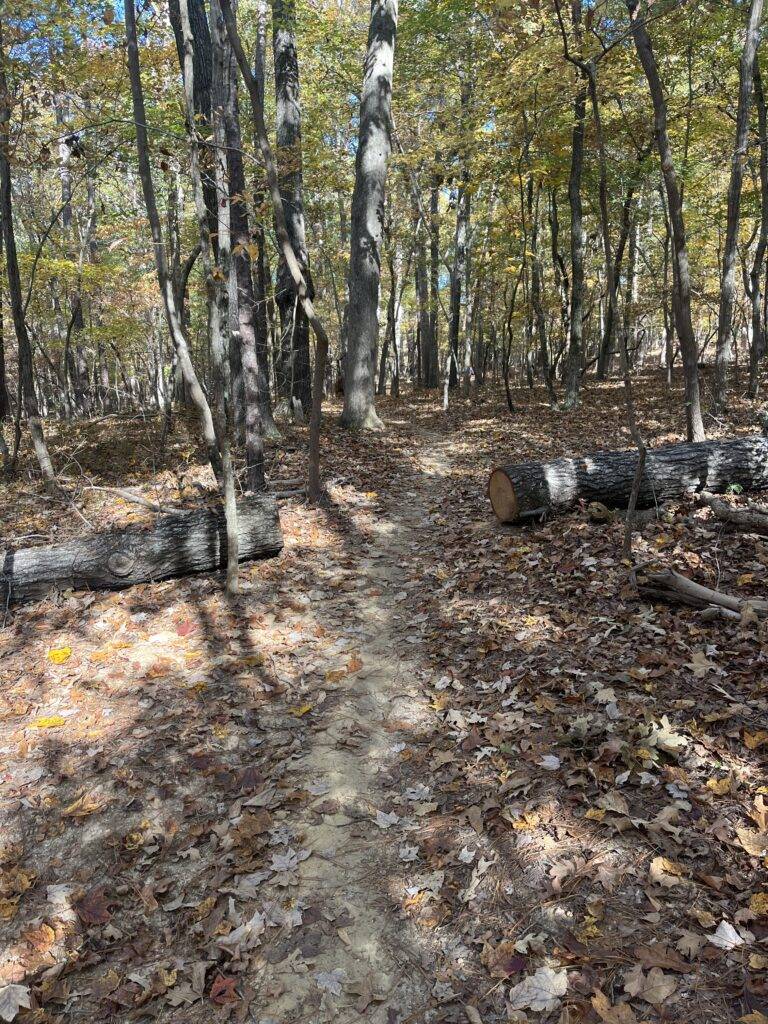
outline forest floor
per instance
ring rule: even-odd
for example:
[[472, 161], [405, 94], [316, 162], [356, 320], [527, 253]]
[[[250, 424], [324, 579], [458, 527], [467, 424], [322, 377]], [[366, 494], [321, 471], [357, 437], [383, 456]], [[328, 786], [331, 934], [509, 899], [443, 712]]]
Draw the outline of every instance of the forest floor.
[[[550, 411], [542, 392], [517, 391], [514, 416], [493, 388], [442, 413], [436, 393], [382, 401], [385, 434], [350, 438], [329, 408], [322, 455], [330, 500], [314, 509], [297, 497], [281, 503], [286, 546], [280, 557], [241, 567], [242, 596], [227, 602], [217, 577], [168, 581], [115, 593], [68, 594], [8, 610], [0, 639], [0, 1019], [41, 1022], [111, 1021], [417, 1024], [421, 1022], [768, 1022], [768, 907], [768, 652], [760, 623], [703, 620], [694, 609], [638, 601], [621, 558], [623, 519], [594, 523], [584, 509], [524, 528], [499, 526], [485, 496], [488, 472], [497, 463], [629, 445], [621, 385], [590, 385], [582, 410]], [[210, 477], [183, 421], [161, 458], [155, 421], [122, 417], [62, 427], [51, 442], [56, 465], [68, 479], [73, 502], [48, 501], [28, 473], [9, 487], [0, 514], [0, 546], [44, 543], [121, 522], [150, 523], [151, 512], [98, 487], [129, 487], [154, 500], [197, 502]], [[730, 530], [691, 501], [680, 501], [640, 528], [636, 559], [655, 557], [706, 584], [748, 596], [765, 596], [768, 543]], [[638, 379], [636, 399], [644, 436], [651, 445], [681, 439], [681, 395], [651, 375]], [[305, 428], [291, 427], [269, 456], [273, 485], [304, 473]], [[756, 431], [754, 408], [737, 400], [730, 421], [710, 425], [712, 435]]]

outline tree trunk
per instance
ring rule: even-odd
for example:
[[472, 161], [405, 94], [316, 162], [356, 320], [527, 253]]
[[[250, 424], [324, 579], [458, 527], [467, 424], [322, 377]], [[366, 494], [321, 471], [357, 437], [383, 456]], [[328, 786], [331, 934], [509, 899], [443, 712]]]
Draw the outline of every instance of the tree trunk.
[[[227, 41], [229, 88], [224, 116], [227, 148], [227, 160], [232, 252], [232, 268], [234, 272], [240, 356], [239, 362], [242, 374], [243, 421], [246, 459], [245, 484], [248, 491], [263, 490], [265, 486], [263, 438], [268, 423], [271, 435], [275, 433], [267, 378], [268, 368], [265, 364], [266, 345], [258, 346], [256, 300], [251, 258], [252, 241], [249, 226], [237, 91], [237, 70]], [[236, 390], [233, 386], [233, 401]]]
[[424, 384], [428, 388], [436, 388], [439, 383], [438, 307], [439, 303], [439, 230], [440, 226], [439, 211], [439, 195], [441, 180], [437, 170], [438, 153], [436, 155], [436, 168], [432, 178], [430, 189], [430, 222], [429, 226], [430, 238], [429, 303], [429, 332], [428, 336], [429, 356], [428, 362], [423, 371]]
[[[188, 0], [187, 6], [191, 33], [195, 41], [193, 60], [193, 104], [195, 115], [195, 126], [200, 136], [206, 136], [211, 121], [211, 93], [212, 61], [210, 28], [206, 11], [205, 0]], [[215, 254], [217, 246], [216, 231], [217, 221], [215, 184], [210, 174], [203, 174], [203, 193], [211, 242]], [[180, 67], [184, 68], [184, 39], [179, 0], [169, 0], [169, 18], [174, 35]]]
[[673, 248], [673, 309], [684, 365], [687, 432], [689, 441], [702, 441], [705, 437], [701, 408], [698, 371], [698, 350], [692, 326], [690, 273], [681, 193], [675, 170], [667, 126], [667, 106], [655, 56], [644, 18], [639, 11], [640, 0], [627, 0], [631, 30], [638, 56], [647, 79], [654, 109], [655, 135], [667, 197], [668, 212], [672, 228]]
[[759, 53], [755, 53], [754, 70], [754, 89], [757, 114], [760, 153], [759, 158], [759, 173], [761, 194], [760, 205], [760, 224], [757, 244], [750, 273], [749, 294], [751, 308], [752, 338], [749, 362], [749, 394], [752, 399], [757, 397], [759, 386], [759, 369], [766, 350], [765, 322], [763, 316], [764, 285], [766, 272], [765, 259], [768, 246], [768, 118], [766, 112], [766, 104], [759, 64]]
[[40, 469], [49, 487], [56, 487], [55, 474], [46, 443], [40, 418], [34, 387], [32, 351], [25, 318], [13, 220], [12, 179], [10, 163], [10, 96], [5, 70], [5, 55], [3, 41], [3, 23], [0, 19], [0, 213], [5, 251], [6, 274], [12, 314], [17, 341], [19, 378], [21, 401], [16, 415], [20, 418], [22, 402], [26, 414], [31, 438]]
[[170, 335], [177, 353], [182, 373], [191, 398], [200, 416], [203, 438], [210, 461], [218, 480], [221, 480], [221, 460], [211, 411], [194, 369], [181, 324], [169, 270], [150, 166], [146, 114], [141, 80], [134, 0], [125, 0], [125, 21], [129, 72], [136, 138], [139, 171], [152, 238], [157, 275]]
[[371, 0], [371, 14], [361, 100], [359, 132], [351, 213], [351, 244], [349, 274], [349, 331], [347, 366], [342, 424], [355, 429], [381, 429], [382, 425], [374, 406], [374, 381], [375, 355], [378, 343], [378, 311], [381, 270], [381, 243], [384, 213], [385, 184], [392, 135], [391, 106], [394, 55], [399, 0]]
[[[490, 476], [489, 495], [496, 516], [503, 522], [513, 522], [522, 517], [546, 511], [558, 512], [572, 508], [580, 501], [601, 503], [609, 507], [626, 507], [631, 493], [638, 459], [638, 451], [600, 452], [576, 458], [562, 458], [549, 463], [529, 462], [497, 468]], [[658, 503], [693, 492], [704, 491], [722, 493], [731, 485], [738, 484], [746, 490], [768, 489], [768, 437], [754, 436], [732, 440], [677, 444], [647, 451], [647, 458], [638, 493], [638, 507], [652, 507]]]
[[[275, 72], [277, 161], [281, 170], [280, 183], [285, 219], [292, 248], [301, 267], [311, 299], [314, 294], [308, 262], [304, 221], [299, 69], [296, 45], [296, 17], [294, 0], [273, 0], [273, 43]], [[309, 328], [304, 310], [296, 301], [296, 290], [285, 260], [281, 258], [277, 270], [275, 297], [281, 324], [281, 363], [278, 379], [278, 390], [284, 399], [298, 398], [305, 412], [309, 410], [311, 399]]]
[[[226, 522], [220, 509], [196, 509], [159, 518], [150, 529], [132, 528], [97, 534], [58, 545], [0, 552], [0, 602], [44, 598], [51, 590], [118, 589], [163, 579], [216, 570], [226, 565], [228, 552]], [[283, 548], [283, 541], [275, 498], [259, 494], [238, 505], [238, 559], [242, 561], [275, 556]]]
[[320, 477], [320, 435], [324, 376], [329, 347], [328, 335], [314, 308], [302, 270], [291, 244], [285, 217], [280, 190], [278, 170], [269, 140], [264, 117], [263, 97], [242, 46], [230, 0], [220, 0], [227, 33], [250, 95], [256, 141], [265, 168], [272, 206], [278, 245], [292, 278], [298, 301], [301, 305], [314, 332], [317, 343], [314, 369], [313, 394], [309, 428], [309, 457], [308, 492], [311, 499], [318, 500], [322, 493]]
[[[583, 352], [584, 261], [585, 236], [581, 194], [587, 91], [586, 84], [580, 84], [574, 103], [574, 126], [572, 132], [572, 148], [568, 192], [571, 220], [571, 300], [568, 350], [564, 374], [564, 407], [573, 408], [578, 404]], [[581, 40], [582, 0], [571, 0], [572, 21], [577, 40]]]
[[763, 9], [763, 0], [751, 0], [749, 14], [740, 64], [739, 87], [735, 140], [728, 193], [726, 228], [723, 256], [715, 369], [714, 396], [716, 409], [720, 410], [724, 408], [727, 386], [727, 372], [731, 348], [733, 307], [734, 303], [739, 219], [744, 166], [747, 159], [750, 108], [753, 86], [753, 74], [760, 35], [760, 25]]
[[[255, 265], [254, 286], [256, 341], [261, 394], [262, 426], [264, 435], [275, 439], [281, 437], [273, 418], [270, 388], [270, 341], [273, 337], [274, 306], [271, 294], [271, 274], [267, 249], [263, 209], [268, 200], [261, 173], [259, 169], [254, 196], [255, 223], [253, 233], [255, 244]], [[263, 110], [265, 96], [265, 68], [268, 0], [257, 0], [257, 19], [254, 64], [254, 79]], [[258, 139], [255, 146], [258, 150]]]
[[[0, 431], [3, 421], [10, 417], [11, 413], [10, 399], [7, 387], [5, 355], [5, 321], [2, 289], [0, 287]], [[0, 209], [0, 265], [3, 261], [3, 247], [2, 212]]]

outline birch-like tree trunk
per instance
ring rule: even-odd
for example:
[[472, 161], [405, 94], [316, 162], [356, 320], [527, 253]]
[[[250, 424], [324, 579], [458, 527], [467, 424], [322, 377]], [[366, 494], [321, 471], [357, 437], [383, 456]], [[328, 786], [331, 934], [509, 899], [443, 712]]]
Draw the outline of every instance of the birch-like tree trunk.
[[[306, 244], [304, 216], [299, 68], [296, 44], [296, 16], [294, 0], [272, 0], [274, 66], [275, 74], [277, 162], [280, 169], [280, 185], [285, 219], [292, 247], [309, 290], [310, 299], [314, 296]], [[281, 357], [278, 375], [278, 391], [283, 398], [300, 400], [303, 410], [308, 412], [311, 402], [309, 327], [304, 310], [296, 300], [296, 292], [285, 260], [281, 258], [277, 270], [275, 297], [281, 324]]]
[[[571, 301], [569, 327], [569, 341], [564, 374], [564, 404], [567, 409], [578, 405], [583, 353], [584, 268], [585, 232], [584, 228], [581, 189], [583, 162], [587, 88], [583, 76], [574, 101], [574, 126], [572, 132], [572, 148], [568, 192], [571, 220]], [[582, 0], [572, 0], [571, 7], [572, 22], [578, 45], [580, 39], [582, 16]]]
[[[243, 429], [246, 458], [246, 487], [250, 492], [264, 489], [264, 469], [263, 436], [267, 428], [273, 437], [277, 432], [273, 420], [268, 384], [268, 365], [266, 361], [266, 343], [259, 345], [254, 280], [252, 272], [251, 250], [258, 257], [258, 250], [253, 247], [250, 234], [237, 91], [237, 70], [229, 42], [225, 33], [222, 42], [225, 52], [229, 77], [223, 113], [226, 138], [226, 149], [232, 254], [231, 267], [232, 289], [236, 303], [234, 322], [237, 328], [236, 342], [240, 358], [232, 363], [239, 363]], [[233, 402], [238, 398], [233, 380]]]
[[438, 386], [439, 378], [439, 349], [438, 326], [439, 286], [439, 242], [440, 230], [439, 199], [441, 179], [437, 167], [440, 154], [436, 154], [435, 169], [430, 186], [430, 222], [429, 226], [430, 240], [429, 301], [429, 359], [424, 371], [424, 382], [426, 387], [433, 388]]
[[627, 0], [631, 31], [637, 53], [648, 83], [654, 110], [655, 135], [667, 199], [668, 213], [672, 229], [673, 307], [677, 332], [680, 343], [685, 375], [685, 405], [688, 441], [703, 441], [705, 437], [701, 408], [698, 369], [698, 350], [692, 324], [690, 272], [681, 191], [678, 182], [667, 125], [667, 106], [656, 60], [644, 17], [640, 10], [640, 0]]
[[157, 276], [169, 331], [189, 395], [199, 414], [202, 434], [208, 456], [217, 478], [221, 482], [221, 460], [211, 410], [194, 368], [180, 319], [168, 263], [150, 165], [146, 113], [141, 79], [134, 0], [125, 0], [125, 24], [129, 73], [136, 138], [138, 167], [152, 239]]
[[752, 399], [757, 397], [759, 382], [759, 365], [765, 354], [766, 341], [763, 311], [764, 287], [766, 270], [765, 261], [768, 244], [768, 118], [766, 112], [766, 102], [759, 65], [759, 54], [756, 52], [754, 70], [754, 90], [757, 115], [760, 153], [759, 158], [759, 175], [761, 192], [759, 233], [749, 278], [749, 294], [751, 310], [752, 336], [749, 365], [749, 394]]
[[394, 54], [398, 14], [398, 0], [372, 0], [370, 25], [361, 98], [360, 121], [351, 214], [351, 245], [349, 275], [349, 330], [347, 366], [342, 424], [355, 429], [382, 429], [374, 404], [374, 373], [379, 323], [378, 316], [381, 270], [381, 242], [383, 226], [386, 173], [391, 149], [391, 106]]
[[760, 37], [760, 26], [763, 10], [763, 0], [751, 0], [743, 48], [740, 62], [739, 89], [734, 150], [732, 157], [727, 206], [726, 231], [723, 254], [715, 370], [714, 395], [716, 409], [723, 409], [726, 397], [728, 364], [731, 352], [733, 308], [734, 303], [740, 206], [744, 167], [747, 157], [750, 106], [752, 97], [755, 60]]

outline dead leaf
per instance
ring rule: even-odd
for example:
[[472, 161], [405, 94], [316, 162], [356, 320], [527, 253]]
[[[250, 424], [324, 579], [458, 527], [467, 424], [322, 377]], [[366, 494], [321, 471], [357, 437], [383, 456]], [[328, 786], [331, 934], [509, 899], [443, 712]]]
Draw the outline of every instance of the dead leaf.
[[625, 975], [624, 988], [626, 993], [632, 996], [636, 996], [655, 1006], [661, 1006], [677, 989], [677, 981], [672, 977], [664, 974], [660, 968], [654, 967], [646, 975], [640, 965], [636, 965]]

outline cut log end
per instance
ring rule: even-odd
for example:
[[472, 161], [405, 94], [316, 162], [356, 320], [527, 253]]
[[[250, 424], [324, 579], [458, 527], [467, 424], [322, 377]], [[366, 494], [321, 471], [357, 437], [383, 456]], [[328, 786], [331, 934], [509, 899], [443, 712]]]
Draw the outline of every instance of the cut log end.
[[497, 469], [492, 472], [489, 482], [488, 491], [490, 500], [495, 514], [502, 523], [511, 523], [517, 520], [519, 513], [519, 508], [514, 486], [505, 471]]

